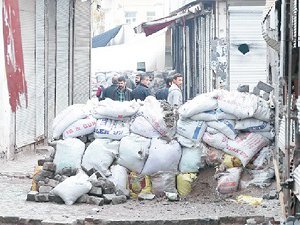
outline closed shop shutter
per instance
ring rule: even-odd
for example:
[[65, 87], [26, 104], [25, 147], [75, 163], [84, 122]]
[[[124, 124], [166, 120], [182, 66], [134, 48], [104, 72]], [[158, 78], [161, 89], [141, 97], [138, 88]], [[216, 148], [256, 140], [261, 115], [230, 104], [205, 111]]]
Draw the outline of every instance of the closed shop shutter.
[[250, 91], [256, 85], [259, 80], [265, 82], [267, 78], [266, 67], [266, 44], [262, 36], [261, 24], [264, 7], [258, 6], [235, 6], [233, 7], [229, 7], [229, 31], [230, 45], [229, 70], [230, 90], [236, 90], [239, 84], [250, 85]]
[[25, 73], [25, 78], [27, 83], [28, 95], [28, 103], [26, 108], [25, 96], [21, 96], [21, 102], [22, 107], [19, 107], [16, 112], [16, 147], [18, 148], [35, 142], [36, 132], [36, 90], [35, 67], [35, 0], [19, 0], [19, 9], [21, 28], [21, 32], [23, 52], [24, 65]]
[[73, 104], [78, 103], [86, 103], [90, 96], [90, 29], [90, 1], [86, 1], [82, 2], [83, 1], [76, 0], [75, 3], [74, 26], [74, 51], [73, 59], [74, 57], [73, 84]]

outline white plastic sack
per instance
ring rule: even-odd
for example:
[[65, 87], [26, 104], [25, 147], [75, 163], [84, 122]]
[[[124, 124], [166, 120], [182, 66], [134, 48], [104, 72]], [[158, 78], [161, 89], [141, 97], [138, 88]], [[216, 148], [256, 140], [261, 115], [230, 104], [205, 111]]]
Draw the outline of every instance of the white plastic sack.
[[223, 151], [240, 159], [244, 167], [245, 166], [246, 166], [253, 157], [254, 155], [258, 153], [261, 149], [269, 144], [269, 140], [266, 138], [256, 133], [246, 133], [240, 135], [234, 140], [228, 140], [228, 143], [227, 148], [223, 149]]
[[208, 111], [216, 109], [218, 107], [218, 103], [216, 99], [206, 94], [202, 94], [197, 96], [191, 100], [188, 101], [180, 107], [178, 111], [179, 111], [180, 116], [184, 118], [189, 118], [199, 113]]
[[167, 193], [165, 192], [173, 193], [177, 193], [176, 184], [176, 174], [173, 172], [159, 172], [152, 175], [151, 174], [152, 193], [156, 195], [157, 197], [161, 197], [165, 195]]
[[214, 167], [219, 165], [223, 162], [223, 158], [224, 154], [223, 152], [212, 147], [211, 147], [204, 145], [203, 146], [203, 152], [205, 155], [205, 160], [207, 165], [210, 166]]
[[264, 188], [271, 185], [273, 177], [274, 179], [275, 173], [275, 172], [274, 168], [267, 168], [263, 170], [254, 170], [250, 171], [250, 172], [253, 177], [253, 179], [248, 182], [247, 185], [247, 186], [251, 185], [261, 187], [259, 188]]
[[176, 134], [175, 137], [180, 144], [180, 145], [188, 148], [193, 148], [191, 147], [196, 146], [200, 144], [187, 138], [182, 136], [183, 135]]
[[271, 115], [271, 110], [268, 102], [265, 100], [261, 98], [260, 97], [257, 104], [257, 108], [253, 115], [254, 118], [268, 122], [270, 121]]
[[79, 172], [76, 176], [73, 176], [66, 179], [62, 182], [57, 185], [51, 192], [57, 196], [61, 197], [65, 203], [67, 205], [71, 205], [80, 197], [84, 194], [88, 193], [92, 187], [92, 184], [88, 181], [89, 177], [83, 172]]
[[236, 131], [234, 127], [235, 127], [235, 121], [233, 120], [221, 120], [219, 121], [213, 121], [207, 122], [207, 126], [208, 126], [217, 130], [226, 136], [231, 139], [235, 139], [235, 136], [236, 138], [238, 132]]
[[274, 139], [275, 135], [275, 130], [273, 129], [269, 130], [271, 131], [265, 132], [256, 132], [259, 134], [263, 136], [272, 141]]
[[130, 129], [130, 131], [136, 134], [140, 135], [144, 137], [151, 138], [159, 137], [162, 135], [150, 124], [151, 123], [142, 116], [137, 116], [133, 121], [131, 124]]
[[224, 135], [222, 133], [212, 134], [205, 132], [203, 137], [202, 140], [202, 141], [210, 146], [214, 147], [214, 148], [222, 150], [226, 148], [228, 143], [228, 138]]
[[258, 155], [254, 161], [253, 160], [253, 164], [256, 170], [259, 170], [264, 168], [264, 166], [266, 166], [271, 163], [271, 160], [273, 156], [273, 149], [270, 147], [264, 147], [258, 154]]
[[219, 131], [213, 128], [209, 127], [207, 127], [206, 132], [210, 133], [211, 134], [215, 134], [219, 133]]
[[82, 165], [85, 169], [89, 170], [93, 168], [97, 170], [97, 171], [101, 171], [105, 176], [109, 176], [110, 174], [109, 168], [113, 162], [118, 153], [119, 143], [118, 141], [112, 141], [109, 139], [95, 139], [87, 148], [83, 156], [82, 161]]
[[269, 122], [267, 122], [253, 118], [247, 118], [249, 119], [245, 119], [238, 121], [236, 121], [235, 129], [243, 131], [254, 132], [266, 132], [271, 130], [272, 128]]
[[113, 182], [115, 186], [117, 191], [119, 190], [127, 196], [129, 195], [129, 190], [127, 189], [128, 183], [128, 175], [127, 170], [125, 167], [118, 165], [114, 165], [112, 166], [111, 167], [111, 175], [108, 179]]
[[97, 138], [107, 138], [115, 140], [119, 140], [124, 137], [129, 135], [129, 122], [123, 121], [113, 120], [104, 118], [102, 119], [98, 119], [97, 122], [95, 129], [94, 137]]
[[118, 101], [114, 101], [110, 98], [106, 98], [105, 100], [99, 102], [98, 108], [94, 108], [93, 115], [96, 118], [109, 118], [117, 120], [122, 120], [125, 118], [133, 116], [138, 110], [140, 106], [140, 104], [133, 100], [134, 101], [126, 101], [122, 102]]
[[56, 165], [56, 171], [57, 173], [61, 172], [62, 169], [65, 168], [69, 167], [73, 169], [80, 169], [81, 167], [81, 161], [85, 148], [85, 144], [81, 141], [79, 139], [73, 138], [66, 138], [68, 139], [58, 141], [56, 147], [56, 151], [55, 156], [53, 161]]
[[84, 119], [80, 119], [75, 122], [68, 127], [63, 133], [63, 137], [64, 139], [72, 137], [78, 137], [90, 134], [94, 132], [96, 124], [96, 119], [91, 116], [88, 117]]
[[218, 183], [216, 188], [219, 193], [223, 194], [227, 194], [231, 193], [236, 192], [239, 186], [239, 182], [241, 177], [242, 168], [238, 168], [234, 167], [235, 168], [230, 168], [226, 170], [226, 172], [219, 174]]
[[202, 145], [201, 146], [194, 148], [182, 148], [182, 156], [180, 160], [179, 167], [179, 171], [182, 173], [196, 173], [200, 171], [198, 170], [205, 167], [205, 155], [204, 155]]
[[59, 138], [59, 137], [69, 126], [75, 122], [80, 119], [86, 118], [89, 114], [89, 112], [83, 104], [75, 104], [68, 107], [61, 112], [54, 118], [53, 123], [53, 138]]
[[121, 165], [132, 171], [139, 173], [141, 173], [142, 170], [147, 159], [149, 153], [149, 149], [151, 140], [138, 135], [132, 133], [132, 134], [121, 139], [120, 143], [119, 152], [119, 156], [117, 162]]
[[207, 127], [206, 122], [202, 121], [196, 121], [179, 119], [177, 122], [177, 133], [191, 140], [199, 142], [201, 140], [204, 133]]
[[254, 113], [257, 109], [258, 97], [252, 94], [247, 93], [243, 93], [235, 91], [231, 91], [231, 92], [224, 90], [220, 90], [218, 96], [218, 107], [223, 111], [227, 113], [231, 114], [235, 116], [239, 119], [243, 119], [253, 117]]
[[222, 119], [229, 120], [236, 120], [237, 118], [236, 116], [232, 114], [226, 113], [220, 109], [218, 109], [220, 108], [216, 109], [216, 114], [217, 120], [224, 120]]
[[181, 148], [178, 142], [174, 140], [168, 143], [167, 141], [160, 139], [156, 138], [152, 138], [151, 145], [149, 151], [149, 156], [142, 171], [142, 174], [146, 175], [150, 175], [160, 171], [174, 171], [174, 172], [178, 171], [178, 166], [181, 156], [182, 153]]
[[215, 110], [213, 110], [211, 111], [203, 112], [196, 114], [189, 118], [192, 120], [197, 121], [216, 121], [217, 119], [217, 114]]

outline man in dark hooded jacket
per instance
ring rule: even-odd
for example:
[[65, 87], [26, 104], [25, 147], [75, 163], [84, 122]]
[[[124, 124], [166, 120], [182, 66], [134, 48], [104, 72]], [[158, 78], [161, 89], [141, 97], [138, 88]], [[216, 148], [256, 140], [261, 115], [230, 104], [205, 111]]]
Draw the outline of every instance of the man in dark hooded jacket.
[[150, 83], [150, 79], [149, 75], [143, 74], [145, 75], [141, 75], [141, 77], [140, 82], [132, 92], [132, 95], [135, 100], [139, 99], [143, 101], [147, 96], [151, 95], [150, 90], [148, 87], [149, 83]]
[[115, 74], [112, 78], [112, 85], [108, 87], [105, 89], [104, 89], [102, 98], [105, 98], [103, 99], [108, 98], [113, 99], [113, 98], [115, 91], [118, 87], [118, 76], [116, 75]]

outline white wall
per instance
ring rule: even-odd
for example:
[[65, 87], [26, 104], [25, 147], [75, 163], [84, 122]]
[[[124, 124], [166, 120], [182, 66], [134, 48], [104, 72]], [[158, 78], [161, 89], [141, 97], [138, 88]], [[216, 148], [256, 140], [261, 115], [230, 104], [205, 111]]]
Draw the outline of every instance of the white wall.
[[[2, 152], [6, 152], [7, 154], [10, 143], [10, 126], [12, 126], [10, 123], [11, 110], [9, 102], [9, 98], [6, 75], [5, 66], [4, 59], [5, 61], [4, 54], [3, 32], [2, 11], [1, 9], [0, 11], [0, 82], [0, 135], [0, 157]], [[2, 1], [0, 1], [0, 7], [2, 10]]]
[[131, 41], [121, 45], [117, 45], [99, 48], [93, 48], [91, 51], [91, 57], [92, 77], [95, 72], [135, 70], [137, 69], [137, 62], [146, 62], [146, 71], [159, 70], [164, 70], [165, 64], [165, 30], [163, 30], [151, 35], [145, 38], [145, 34], [139, 34], [134, 37]]

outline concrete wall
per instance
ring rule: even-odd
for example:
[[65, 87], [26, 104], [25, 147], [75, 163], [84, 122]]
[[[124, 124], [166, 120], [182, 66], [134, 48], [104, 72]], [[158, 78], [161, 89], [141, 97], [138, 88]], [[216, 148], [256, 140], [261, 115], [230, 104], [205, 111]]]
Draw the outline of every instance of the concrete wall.
[[0, 1], [0, 9], [1, 7], [0, 14], [0, 61], [0, 113], [0, 158], [7, 156], [8, 151], [10, 144], [10, 130], [11, 126], [15, 126], [10, 123], [12, 113], [11, 112], [11, 108], [9, 102], [9, 97], [7, 84], [7, 80], [5, 68], [4, 50], [3, 35], [2, 6], [2, 1]]

